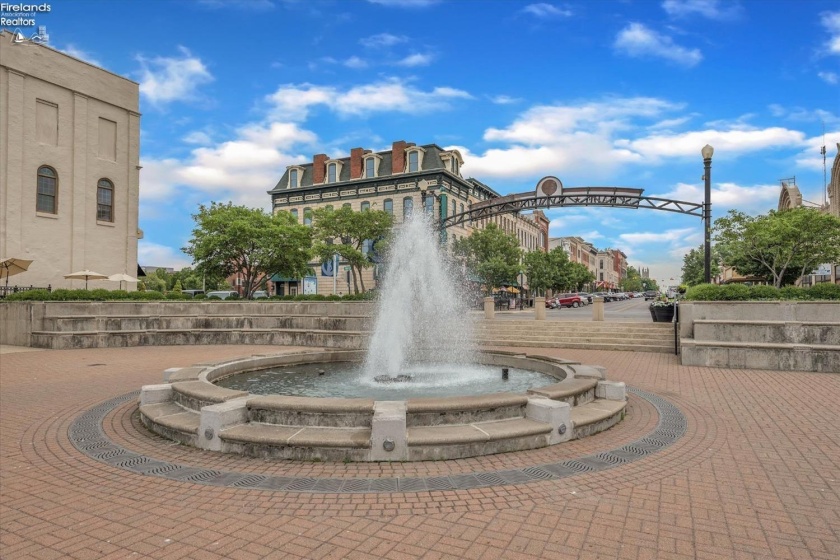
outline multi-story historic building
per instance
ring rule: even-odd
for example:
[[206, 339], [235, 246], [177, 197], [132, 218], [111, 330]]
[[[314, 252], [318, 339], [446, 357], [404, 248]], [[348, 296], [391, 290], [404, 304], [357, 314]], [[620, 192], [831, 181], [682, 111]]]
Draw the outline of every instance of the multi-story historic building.
[[[127, 273], [133, 276], [137, 271], [140, 113], [138, 84], [43, 45], [30, 42], [13, 43], [11, 34], [3, 31], [0, 35], [0, 257], [33, 260], [29, 270], [12, 278], [10, 284], [62, 287], [84, 287], [84, 280], [64, 280], [63, 275], [88, 268], [104, 274]], [[118, 283], [100, 282], [95, 287], [118, 288]]]
[[609, 249], [598, 251], [596, 258], [598, 264], [596, 274], [596, 288], [600, 290], [613, 290], [618, 288], [620, 280], [619, 271], [620, 267], [616, 262], [615, 250]]
[[579, 263], [585, 265], [590, 272], [597, 278], [597, 259], [598, 249], [591, 244], [580, 237], [573, 237], [562, 237], [550, 238], [549, 243], [550, 250], [559, 246], [563, 248], [569, 256], [571, 262]]
[[[316, 154], [311, 163], [288, 167], [270, 194], [274, 211], [288, 211], [304, 224], [311, 224], [313, 213], [318, 208], [347, 206], [357, 211], [372, 209], [382, 210], [393, 214], [398, 225], [410, 212], [420, 209], [442, 219], [463, 212], [473, 203], [500, 196], [492, 188], [475, 179], [462, 177], [463, 158], [457, 150], [445, 150], [435, 144], [418, 145], [397, 140], [390, 150], [375, 152], [361, 148], [352, 149], [349, 157], [332, 158], [325, 154]], [[540, 210], [529, 214], [498, 216], [477, 221], [471, 221], [449, 228], [446, 235], [447, 242], [453, 242], [492, 222], [508, 233], [515, 235], [525, 250], [548, 250], [548, 221]], [[278, 294], [305, 293], [332, 294], [334, 283], [336, 292], [348, 294], [352, 283], [343, 263], [339, 263], [339, 276], [334, 280], [319, 263], [312, 263], [318, 274], [313, 278], [295, 279], [273, 277], [275, 288]], [[365, 287], [373, 286], [377, 272], [374, 268], [365, 270]]]

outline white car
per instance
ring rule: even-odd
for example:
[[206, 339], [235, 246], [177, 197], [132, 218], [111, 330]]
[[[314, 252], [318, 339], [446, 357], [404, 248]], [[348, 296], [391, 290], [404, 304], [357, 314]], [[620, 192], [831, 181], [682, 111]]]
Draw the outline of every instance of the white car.
[[216, 298], [224, 300], [230, 298], [235, 299], [239, 298], [238, 292], [234, 291], [211, 291], [206, 294], [206, 299], [211, 299]]

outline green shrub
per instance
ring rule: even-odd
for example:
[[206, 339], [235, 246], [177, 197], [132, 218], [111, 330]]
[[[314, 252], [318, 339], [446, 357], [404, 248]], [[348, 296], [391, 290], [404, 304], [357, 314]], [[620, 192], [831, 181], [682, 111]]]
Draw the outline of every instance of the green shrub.
[[192, 299], [179, 291], [173, 291], [168, 293], [164, 296], [166, 300], [181, 300]]
[[773, 286], [765, 285], [756, 285], [749, 288], [749, 300], [776, 300], [780, 299], [779, 290]]
[[204, 294], [196, 294], [193, 298], [193, 299], [198, 300], [202, 300], [206, 299], [206, 295]]
[[780, 298], [786, 300], [809, 300], [810, 297], [807, 291], [799, 287], [793, 286], [786, 286], [779, 289]]
[[133, 292], [129, 293], [129, 299], [132, 300], [144, 301], [157, 300], [163, 299], [164, 295], [160, 292], [146, 290], [148, 291], [141, 291]]
[[7, 301], [35, 301], [48, 300], [50, 297], [50, 292], [42, 289], [43, 290], [29, 290], [10, 294], [4, 299]]
[[206, 298], [208, 300], [214, 300], [221, 301], [221, 298], [215, 295], [212, 295]]
[[818, 300], [840, 300], [840, 284], [820, 283], [822, 284], [817, 284], [807, 289], [807, 292], [811, 299]]
[[741, 301], [748, 300], [750, 295], [750, 287], [740, 284], [729, 284], [721, 287], [721, 300], [726, 301]]
[[683, 299], [693, 301], [717, 301], [719, 298], [720, 286], [712, 284], [700, 284], [695, 286], [689, 287]]

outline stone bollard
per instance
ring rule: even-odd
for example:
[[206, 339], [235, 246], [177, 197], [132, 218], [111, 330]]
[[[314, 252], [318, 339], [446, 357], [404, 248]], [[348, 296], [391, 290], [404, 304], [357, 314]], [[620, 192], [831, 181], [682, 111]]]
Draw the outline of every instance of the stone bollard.
[[571, 408], [568, 403], [541, 397], [529, 397], [526, 409], [526, 418], [551, 425], [552, 429], [549, 441], [549, 445], [553, 445], [561, 442], [568, 441], [572, 438], [574, 430], [574, 426], [571, 420]]
[[604, 321], [604, 297], [595, 297], [593, 300], [593, 312], [592, 321]]
[[376, 401], [374, 405], [374, 415], [372, 420], [371, 439], [371, 448], [369, 457], [371, 461], [405, 461], [409, 459], [406, 426], [406, 401]]
[[546, 316], [545, 297], [535, 297], [534, 300], [535, 320], [545, 320]]
[[201, 409], [198, 433], [197, 447], [214, 451], [222, 451], [222, 443], [219, 435], [222, 430], [248, 422], [247, 397], [233, 399], [219, 404], [205, 406]]
[[495, 301], [493, 297], [485, 297], [483, 301], [484, 301], [484, 309], [485, 319], [490, 320], [494, 320], [495, 310]]

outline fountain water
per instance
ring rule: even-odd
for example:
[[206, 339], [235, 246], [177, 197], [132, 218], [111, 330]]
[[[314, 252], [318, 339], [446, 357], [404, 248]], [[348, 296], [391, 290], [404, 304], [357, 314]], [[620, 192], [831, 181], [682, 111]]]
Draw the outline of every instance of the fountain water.
[[[372, 380], [402, 382], [429, 368], [440, 371], [443, 363], [446, 369], [461, 369], [475, 363], [475, 350], [469, 313], [466, 283], [458, 279], [458, 271], [442, 253], [444, 249], [427, 215], [415, 211], [400, 227], [392, 243], [369, 348], [363, 367], [362, 382], [368, 382]], [[445, 375], [439, 379], [445, 381]]]

